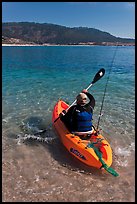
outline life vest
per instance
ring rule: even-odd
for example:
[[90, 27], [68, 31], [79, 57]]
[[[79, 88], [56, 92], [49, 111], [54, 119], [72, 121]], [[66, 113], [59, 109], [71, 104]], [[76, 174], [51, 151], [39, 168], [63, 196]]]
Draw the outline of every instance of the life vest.
[[79, 132], [83, 132], [92, 130], [92, 113], [84, 111], [80, 112], [81, 111], [78, 112], [77, 110], [77, 131]]

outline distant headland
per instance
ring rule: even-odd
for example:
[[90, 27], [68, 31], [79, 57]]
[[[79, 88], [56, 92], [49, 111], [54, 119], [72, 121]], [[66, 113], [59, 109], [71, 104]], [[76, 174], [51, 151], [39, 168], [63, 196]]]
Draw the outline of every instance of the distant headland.
[[112, 35], [107, 32], [101, 31], [97, 29], [93, 28], [81, 27], [74, 27], [72, 28], [58, 25], [54, 24], [43, 23], [25, 22], [12, 22], [8, 23], [2, 23], [2, 45], [9, 46], [7, 45], [18, 46], [71, 46], [75, 46], [73, 45], [80, 46], [93, 46], [97, 45], [108, 46], [135, 46], [135, 39], [128, 38], [124, 38], [116, 37]]

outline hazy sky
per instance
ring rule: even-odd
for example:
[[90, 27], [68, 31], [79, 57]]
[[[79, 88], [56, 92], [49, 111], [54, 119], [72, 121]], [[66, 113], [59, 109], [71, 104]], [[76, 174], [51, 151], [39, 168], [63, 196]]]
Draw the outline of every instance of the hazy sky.
[[117, 37], [130, 38], [135, 38], [135, 2], [2, 2], [2, 22], [28, 22], [49, 23], [56, 24], [65, 26], [70, 27], [79, 27], [79, 26], [99, 29], [99, 30], [108, 32], [113, 35]]

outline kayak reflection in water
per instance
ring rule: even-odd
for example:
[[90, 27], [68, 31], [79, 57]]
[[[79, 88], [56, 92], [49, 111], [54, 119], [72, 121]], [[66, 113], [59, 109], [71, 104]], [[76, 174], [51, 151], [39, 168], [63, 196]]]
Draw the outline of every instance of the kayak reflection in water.
[[[74, 105], [68, 110], [66, 114], [61, 113], [60, 116], [61, 121], [63, 121], [66, 126], [71, 133], [75, 134], [80, 136], [81, 134], [83, 136], [89, 134], [91, 135], [93, 131], [92, 121], [93, 111], [95, 104], [95, 100], [93, 96], [85, 89], [81, 92], [81, 93], [77, 95], [76, 100], [76, 105]], [[89, 98], [89, 103], [88, 101]]]

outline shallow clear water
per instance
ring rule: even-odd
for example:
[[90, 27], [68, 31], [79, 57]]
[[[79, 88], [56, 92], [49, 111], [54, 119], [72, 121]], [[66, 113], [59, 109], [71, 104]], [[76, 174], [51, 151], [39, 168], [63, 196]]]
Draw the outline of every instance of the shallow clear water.
[[[26, 180], [26, 184], [23, 184], [20, 179], [13, 185], [15, 189], [18, 182], [20, 182], [20, 186], [25, 186], [28, 182], [32, 188], [32, 181], [26, 172], [32, 171], [33, 179], [38, 174], [39, 178], [43, 175], [48, 176], [48, 184], [43, 182], [47, 180], [41, 179], [40, 186], [45, 185], [47, 194], [40, 194], [47, 196], [46, 201], [88, 201], [93, 200], [101, 201], [102, 197], [97, 198], [89, 194], [86, 196], [87, 191], [79, 192], [76, 186], [78, 185], [82, 188], [89, 188], [89, 192], [92, 193], [92, 187], [90, 190], [89, 180], [95, 184], [98, 183], [95, 188], [98, 190], [103, 186], [103, 193], [107, 192], [107, 185], [113, 186], [114, 190], [114, 195], [106, 194], [103, 201], [130, 201], [134, 201], [134, 177], [135, 125], [135, 48], [131, 46], [116, 47], [112, 46], [61, 46], [39, 47], [2, 47], [2, 119], [3, 141], [3, 165], [10, 165], [7, 167], [3, 167], [3, 174], [6, 175], [5, 168], [9, 168], [10, 173], [14, 177], [23, 164], [25, 169], [18, 176]], [[105, 98], [103, 105], [102, 116], [98, 127], [103, 130], [104, 135], [110, 143], [113, 150], [114, 159], [112, 164], [115, 169], [120, 172], [120, 178], [111, 178], [111, 175], [101, 174], [91, 169], [91, 175], [86, 173], [86, 169], [74, 160], [63, 148], [52, 129], [51, 117], [53, 108], [58, 99], [62, 99], [70, 104], [74, 101], [76, 96], [82, 89], [87, 88], [100, 68], [105, 68], [105, 76], [97, 82], [90, 88], [89, 92], [93, 94], [96, 100], [96, 105], [94, 111], [93, 123], [96, 127], [97, 124], [105, 87], [108, 80]], [[45, 128], [48, 129], [43, 137], [52, 140], [52, 145], [48, 143], [43, 146], [36, 141], [32, 146], [33, 141], [26, 143], [18, 141], [18, 135], [33, 133]], [[3, 196], [4, 201], [33, 200], [35, 196], [30, 199], [29, 193], [25, 193], [26, 199], [19, 192], [14, 193], [16, 198], [13, 198], [12, 193], [6, 194], [6, 184], [11, 185], [10, 174], [6, 182], [3, 180], [4, 191]], [[61, 192], [65, 192], [65, 190], [59, 190], [66, 188], [67, 183], [67, 191], [73, 191], [74, 195], [73, 198], [66, 197]], [[121, 193], [117, 195], [119, 189], [125, 182], [127, 185], [127, 192], [123, 189]], [[27, 161], [32, 162], [28, 171], [27, 169]], [[81, 182], [74, 177], [81, 177]], [[51, 180], [55, 180], [51, 185], [49, 184]], [[31, 154], [37, 157], [31, 158]], [[36, 200], [43, 200], [37, 197]], [[11, 172], [10, 167], [14, 167]], [[61, 182], [58, 178], [62, 177]], [[115, 51], [116, 55], [113, 61]], [[128, 195], [126, 199], [125, 193]], [[55, 190], [52, 189], [52, 184]], [[84, 173], [81, 172], [83, 168]]]

